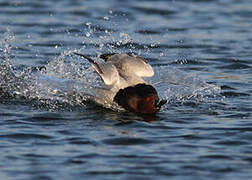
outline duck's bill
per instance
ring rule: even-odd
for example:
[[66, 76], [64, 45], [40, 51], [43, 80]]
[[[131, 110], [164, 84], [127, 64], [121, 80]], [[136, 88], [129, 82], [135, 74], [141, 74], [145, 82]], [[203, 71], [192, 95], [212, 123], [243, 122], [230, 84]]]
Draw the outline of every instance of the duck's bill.
[[165, 99], [163, 99], [157, 103], [156, 106], [157, 107], [162, 108], [160, 107], [167, 103], [167, 100]]

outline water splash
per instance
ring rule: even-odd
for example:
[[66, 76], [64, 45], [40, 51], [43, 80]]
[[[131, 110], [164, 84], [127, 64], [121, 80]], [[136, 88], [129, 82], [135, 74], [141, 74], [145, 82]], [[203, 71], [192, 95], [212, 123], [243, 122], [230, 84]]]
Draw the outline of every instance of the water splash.
[[[11, 60], [11, 44], [15, 39], [11, 32], [9, 31], [3, 35], [4, 37], [0, 44], [3, 56], [1, 57], [0, 68], [0, 99], [16, 98], [20, 98], [28, 100], [36, 100], [41, 103], [45, 104], [49, 104], [51, 109], [56, 109], [55, 104], [66, 103], [72, 106], [77, 105], [83, 104], [89, 97], [93, 95], [91, 92], [92, 87], [89, 85], [94, 83], [98, 79], [87, 77], [95, 74], [91, 72], [91, 68], [87, 68], [83, 66], [83, 64], [75, 62], [67, 63], [65, 62], [65, 58], [70, 56], [72, 53], [72, 51], [68, 51], [64, 52], [59, 56], [53, 60], [44, 67], [35, 69], [31, 67], [26, 68], [22, 70], [17, 71], [14, 67]], [[92, 83], [92, 79], [94, 80]]]
[[[85, 103], [91, 99], [94, 99], [105, 107], [115, 110], [120, 111], [121, 109], [107, 98], [105, 96], [101, 97], [94, 93], [94, 88], [102, 88], [103, 84], [100, 78], [94, 72], [89, 63], [85, 61], [79, 61], [77, 57], [72, 56], [74, 50], [65, 51], [42, 68], [33, 68], [29, 67], [18, 72], [14, 70], [11, 60], [11, 48], [10, 43], [14, 40], [14, 36], [9, 31], [2, 42], [1, 40], [2, 51], [4, 55], [0, 64], [0, 98], [23, 98], [27, 100], [35, 100], [36, 103], [48, 106], [50, 110], [56, 110], [64, 104], [74, 107], [77, 106], [85, 106]], [[157, 89], [161, 97], [167, 99], [169, 102], [176, 101], [184, 102], [193, 98], [197, 101], [201, 101], [207, 99], [209, 95], [213, 96], [219, 93], [220, 87], [206, 83], [195, 75], [187, 74], [171, 67], [154, 66], [155, 76], [149, 79], [148, 79]], [[112, 34], [106, 33], [110, 36], [104, 36], [100, 38], [100, 48], [98, 51], [102, 50], [106, 43], [107, 38], [113, 36], [112, 41], [119, 45], [126, 44], [130, 44], [132, 41], [131, 37], [125, 33], [120, 33], [120, 39], [116, 40]], [[109, 46], [110, 50], [114, 52], [114, 46]], [[86, 25], [91, 29], [91, 22]], [[94, 31], [90, 31], [91, 35]], [[85, 36], [85, 38], [89, 37], [91, 36]]]
[[207, 83], [194, 74], [189, 74], [177, 69], [173, 67], [154, 67], [155, 72], [155, 76], [154, 77], [151, 81], [157, 88], [159, 91], [161, 96], [162, 96], [169, 101], [168, 102], [178, 101], [182, 103], [188, 100], [192, 100], [193, 99], [198, 102], [200, 101], [204, 101], [206, 102], [212, 98], [214, 98], [220, 94], [220, 87], [216, 85]]
[[[19, 86], [13, 84], [15, 81], [14, 77], [14, 73], [13, 66], [11, 60], [11, 42], [15, 40], [15, 37], [11, 32], [9, 28], [7, 28], [7, 32], [3, 34], [3, 40], [0, 41], [0, 56], [2, 60], [0, 62], [1, 62], [0, 71], [0, 91], [4, 92], [8, 91], [8, 87], [10, 87], [11, 85], [12, 92], [16, 92]], [[6, 83], [4, 82], [10, 82], [10, 86]], [[1, 93], [0, 95], [1, 97]], [[6, 97], [6, 94], [5, 95]], [[11, 94], [10, 95], [11, 97]]]
[[[117, 24], [112, 22], [111, 18], [113, 18], [110, 13], [110, 17], [105, 16], [106, 24], [109, 24], [109, 27], [115, 27], [113, 28], [106, 28], [102, 26], [104, 25], [98, 25], [94, 23], [88, 21], [85, 25], [85, 29], [83, 33], [83, 38], [82, 43], [86, 48], [88, 44], [89, 45], [96, 46], [98, 45], [99, 49], [96, 48], [95, 54], [97, 54], [97, 57], [101, 54], [105, 52], [108, 53], [113, 53], [118, 52], [116, 53], [129, 52], [136, 52], [138, 48], [138, 55], [140, 55], [142, 51], [145, 52], [145, 51], [149, 53], [150, 49], [148, 46], [144, 45], [140, 48], [144, 48], [141, 50], [139, 50], [138, 44], [134, 43], [133, 39], [134, 39], [133, 35], [131, 35], [125, 32], [121, 31], [116, 31], [113, 29], [117, 29], [116, 26], [121, 26]], [[146, 41], [150, 42], [154, 41], [151, 38], [146, 40]], [[151, 44], [159, 44], [154, 42]]]

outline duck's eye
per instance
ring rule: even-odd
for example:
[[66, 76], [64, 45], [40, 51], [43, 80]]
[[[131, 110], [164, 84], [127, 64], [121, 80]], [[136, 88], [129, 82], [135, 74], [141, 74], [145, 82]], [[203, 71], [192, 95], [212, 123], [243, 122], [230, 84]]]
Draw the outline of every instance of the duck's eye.
[[151, 97], [147, 97], [146, 100], [148, 103], [151, 99]]

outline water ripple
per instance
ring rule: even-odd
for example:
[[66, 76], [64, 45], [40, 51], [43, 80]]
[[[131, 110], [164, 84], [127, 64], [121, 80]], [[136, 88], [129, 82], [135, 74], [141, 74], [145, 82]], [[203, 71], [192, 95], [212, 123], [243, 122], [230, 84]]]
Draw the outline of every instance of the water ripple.
[[136, 145], [147, 144], [154, 143], [150, 140], [139, 138], [126, 138], [120, 137], [122, 138], [115, 138], [107, 139], [103, 140], [103, 142], [109, 145]]
[[[34, 1], [30, 0], [16, 1], [1, 0], [0, 5], [0, 130], [0, 179], [73, 179], [227, 179], [251, 179], [251, 163], [252, 113], [251, 44], [252, 40], [251, 1], [239, 0], [209, 0], [167, 1], [163, 0], [119, 1], [75, 1], [69, 0], [55, 1]], [[98, 55], [103, 53], [132, 52], [147, 59], [154, 68], [156, 76], [147, 80], [154, 84], [162, 98], [167, 98], [168, 102], [160, 112], [154, 116], [142, 116], [126, 112], [113, 111], [90, 103], [83, 103], [87, 93], [93, 93], [87, 88], [94, 84], [100, 85], [101, 82], [88, 63], [72, 56], [71, 52], [81, 52], [99, 61]]]
[[47, 135], [36, 134], [22, 133], [13, 133], [15, 134], [1, 135], [0, 136], [1, 138], [14, 139], [21, 139], [25, 140], [32, 139], [52, 139], [52, 137]]

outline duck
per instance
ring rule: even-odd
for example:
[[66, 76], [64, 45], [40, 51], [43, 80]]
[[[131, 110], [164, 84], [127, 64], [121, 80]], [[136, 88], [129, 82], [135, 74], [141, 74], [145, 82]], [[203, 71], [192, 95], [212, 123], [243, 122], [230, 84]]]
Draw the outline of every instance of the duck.
[[105, 61], [98, 63], [88, 56], [80, 53], [74, 52], [74, 54], [88, 60], [95, 71], [100, 77], [104, 84], [104, 88], [99, 90], [99, 93], [107, 97], [113, 102], [117, 104], [120, 107], [127, 111], [139, 114], [155, 114], [160, 110], [163, 105], [167, 103], [167, 100], [164, 99], [160, 100], [158, 93], [154, 86], [146, 82], [143, 78], [146, 77], [151, 77], [155, 74], [151, 66], [146, 59], [135, 55], [131, 53], [125, 54], [110, 53], [108, 54], [102, 54], [98, 57]]

